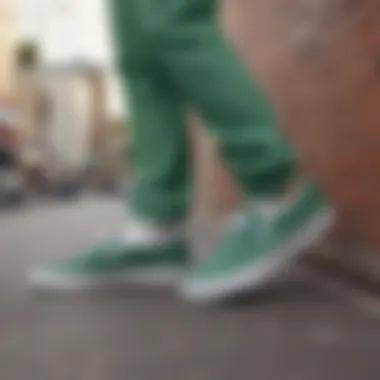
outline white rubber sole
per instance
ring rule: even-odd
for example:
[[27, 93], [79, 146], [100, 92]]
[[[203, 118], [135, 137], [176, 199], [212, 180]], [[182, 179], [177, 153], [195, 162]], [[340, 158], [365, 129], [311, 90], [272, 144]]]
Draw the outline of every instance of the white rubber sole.
[[259, 288], [281, 272], [286, 266], [290, 264], [302, 255], [304, 251], [325, 236], [332, 226], [335, 218], [332, 210], [324, 210], [319, 213], [307, 226], [303, 226], [295, 236], [280, 248], [267, 254], [266, 259], [261, 262], [254, 262], [251, 266], [245, 267], [231, 275], [218, 278], [207, 281], [203, 281], [195, 282], [191, 280], [185, 280], [180, 289], [181, 296], [187, 301], [195, 303], [208, 303], [219, 302], [237, 295]]
[[53, 292], [70, 292], [100, 290], [130, 285], [156, 287], [176, 286], [182, 280], [186, 270], [182, 267], [168, 267], [162, 268], [147, 269], [136, 271], [125, 271], [113, 274], [95, 276], [91, 275], [75, 276], [66, 276], [51, 272], [47, 270], [39, 269], [32, 271], [28, 277], [28, 282], [30, 287], [35, 290]]

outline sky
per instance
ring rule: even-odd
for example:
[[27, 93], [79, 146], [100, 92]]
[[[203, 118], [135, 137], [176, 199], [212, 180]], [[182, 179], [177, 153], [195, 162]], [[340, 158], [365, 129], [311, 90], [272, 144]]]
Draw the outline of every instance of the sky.
[[[19, 39], [31, 38], [40, 44], [45, 62], [61, 62], [75, 60], [88, 60], [103, 64], [107, 69], [108, 74], [109, 102], [110, 111], [118, 116], [122, 114], [122, 102], [117, 79], [112, 72], [111, 51], [109, 47], [105, 16], [103, 9], [103, 0], [17, 0], [19, 21], [18, 35]], [[124, 114], [129, 111], [124, 110]]]
[[102, 0], [17, 0], [19, 13], [19, 38], [32, 38], [38, 41], [44, 50], [45, 56], [48, 61], [65, 60], [75, 57], [92, 59], [97, 61], [108, 62], [110, 55], [107, 39], [106, 24], [103, 9]]

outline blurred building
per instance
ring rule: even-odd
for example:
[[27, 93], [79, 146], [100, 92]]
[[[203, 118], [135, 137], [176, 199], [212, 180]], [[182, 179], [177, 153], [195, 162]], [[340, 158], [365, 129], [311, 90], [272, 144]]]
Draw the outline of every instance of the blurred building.
[[0, 50], [1, 54], [0, 63], [0, 99], [5, 99], [13, 98], [14, 84], [14, 56], [16, 32], [16, 16], [14, 6], [14, 2], [11, 0], [0, 0]]
[[32, 70], [20, 70], [18, 76], [20, 105], [22, 103], [22, 130], [25, 137], [24, 152], [25, 164], [30, 168], [38, 168], [43, 171], [49, 180], [58, 183], [76, 178], [87, 171], [88, 167], [95, 161], [102, 161], [106, 153], [110, 121], [106, 110], [107, 98], [105, 74], [102, 67], [92, 65], [87, 62], [72, 62], [59, 64], [40, 65]]

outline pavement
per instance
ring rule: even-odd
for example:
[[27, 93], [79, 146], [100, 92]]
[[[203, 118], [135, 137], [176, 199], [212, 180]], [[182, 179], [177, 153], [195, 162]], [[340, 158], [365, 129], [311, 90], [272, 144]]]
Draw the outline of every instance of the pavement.
[[[117, 227], [123, 219], [123, 208], [118, 200], [102, 197], [86, 196], [82, 199], [68, 203], [47, 202], [29, 205], [17, 211], [1, 211], [0, 219], [0, 378], [6, 380], [236, 380], [244, 379], [265, 380], [378, 380], [380, 371], [380, 318], [376, 308], [365, 307], [359, 302], [354, 302], [349, 290], [337, 291], [328, 285], [328, 281], [304, 268], [295, 266], [264, 293], [249, 296], [233, 304], [207, 309], [184, 304], [170, 291], [123, 289], [98, 294], [55, 296], [32, 293], [26, 285], [25, 278], [29, 267], [44, 260], [62, 256], [84, 246], [105, 227], [111, 230]], [[198, 257], [203, 255], [213, 236], [200, 221], [195, 229]]]

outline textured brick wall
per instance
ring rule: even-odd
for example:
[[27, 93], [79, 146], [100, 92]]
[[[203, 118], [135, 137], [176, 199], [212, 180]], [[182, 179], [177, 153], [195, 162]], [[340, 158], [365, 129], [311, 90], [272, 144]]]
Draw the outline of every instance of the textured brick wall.
[[[251, 66], [266, 86], [280, 112], [282, 126], [290, 134], [302, 157], [302, 161], [319, 179], [339, 211], [341, 221], [337, 229], [339, 235], [357, 242], [369, 244], [380, 249], [380, 0], [224, 0], [223, 18], [226, 28]], [[227, 175], [216, 165], [212, 188], [229, 189], [221, 195], [222, 204], [235, 197]]]

